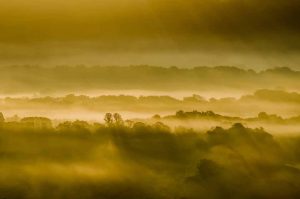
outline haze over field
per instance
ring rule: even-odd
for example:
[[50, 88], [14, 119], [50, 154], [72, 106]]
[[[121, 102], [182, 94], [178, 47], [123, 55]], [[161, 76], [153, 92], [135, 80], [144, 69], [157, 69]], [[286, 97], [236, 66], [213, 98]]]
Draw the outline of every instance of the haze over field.
[[300, 192], [300, 0], [74, 0], [70, 1], [52, 0], [10, 0], [0, 2], [0, 199], [222, 199], [300, 199]]

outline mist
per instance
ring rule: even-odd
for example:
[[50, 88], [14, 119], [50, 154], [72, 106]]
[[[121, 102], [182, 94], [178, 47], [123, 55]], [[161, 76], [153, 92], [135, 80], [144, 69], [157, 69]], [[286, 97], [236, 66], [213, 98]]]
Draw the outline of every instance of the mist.
[[10, 0], [1, 2], [0, 15], [0, 198], [11, 199], [196, 199], [200, 198], [217, 199], [300, 199], [300, 25], [300, 0], [74, 0], [70, 1], [48, 0]]

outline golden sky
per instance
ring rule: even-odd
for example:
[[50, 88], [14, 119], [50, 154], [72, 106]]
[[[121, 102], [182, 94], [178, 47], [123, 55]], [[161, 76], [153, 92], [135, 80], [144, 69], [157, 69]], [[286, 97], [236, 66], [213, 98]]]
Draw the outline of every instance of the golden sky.
[[[300, 15], [300, 1], [296, 0], [161, 0], [74, 0], [70, 1], [52, 0], [10, 0], [1, 2], [0, 11], [0, 57], [1, 63], [34, 63], [61, 62], [74, 64], [78, 62], [82, 63], [119, 64], [152, 64], [173, 65], [177, 63], [181, 65], [224, 64], [253, 65], [257, 64], [264, 65], [282, 65], [297, 66], [300, 62], [299, 58], [300, 40], [298, 36], [300, 32], [298, 22]], [[115, 62], [115, 55], [121, 58], [120, 62]], [[182, 55], [181, 60], [175, 60]]]

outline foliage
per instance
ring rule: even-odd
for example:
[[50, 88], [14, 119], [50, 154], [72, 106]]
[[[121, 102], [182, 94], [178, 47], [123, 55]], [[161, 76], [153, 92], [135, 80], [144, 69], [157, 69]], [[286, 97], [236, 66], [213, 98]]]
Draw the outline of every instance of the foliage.
[[91, 124], [84, 121], [64, 122], [55, 127], [43, 128], [32, 126], [28, 126], [22, 122], [5, 122], [0, 130], [0, 189], [0, 193], [3, 198], [87, 198], [123, 198], [188, 198], [193, 199], [202, 196], [215, 199], [230, 198], [298, 198], [300, 194], [300, 171], [297, 166], [300, 162], [300, 138], [296, 137], [275, 138], [262, 129], [254, 129], [248, 128], [238, 123], [227, 129], [218, 127], [207, 132], [198, 132], [192, 129], [178, 128], [174, 130], [159, 121], [151, 125], [139, 121], [127, 126], [118, 114], [107, 114], [105, 118], [106, 125], [98, 123]]

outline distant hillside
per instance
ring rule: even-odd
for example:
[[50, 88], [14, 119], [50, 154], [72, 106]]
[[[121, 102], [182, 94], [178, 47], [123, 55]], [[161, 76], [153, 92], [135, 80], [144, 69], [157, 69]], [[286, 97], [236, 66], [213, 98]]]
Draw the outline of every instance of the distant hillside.
[[287, 124], [285, 125], [296, 124], [300, 124], [300, 115], [295, 117], [285, 118], [275, 114], [269, 114], [264, 112], [260, 112], [256, 117], [251, 117], [247, 118], [230, 116], [223, 115], [215, 113], [212, 111], [203, 111], [205, 112], [197, 111], [196, 110], [191, 112], [177, 111], [175, 115], [171, 115], [163, 117], [164, 118], [153, 117], [153, 119], [165, 119], [170, 120], [174, 119], [179, 120], [209, 120], [219, 122], [229, 122], [233, 123], [242, 122], [240, 123], [246, 122], [244, 123], [253, 122], [258, 122], [274, 124], [282, 125]]
[[188, 111], [199, 110], [210, 110], [217, 112], [231, 115], [246, 116], [253, 116], [260, 112], [265, 112], [287, 116], [300, 115], [300, 93], [294, 92], [289, 92], [281, 90], [259, 90], [251, 94], [245, 95], [239, 98], [205, 98], [199, 95], [195, 95], [179, 99], [168, 96], [138, 96], [140, 97], [125, 95], [102, 95], [94, 97], [83, 95], [75, 95], [71, 94], [63, 97], [35, 97], [31, 98], [27, 97], [10, 97], [0, 98], [0, 111], [33, 110], [74, 110], [78, 109], [96, 112], [123, 112], [121, 111], [161, 114], [171, 113], [180, 110]]
[[276, 89], [281, 88], [299, 90], [300, 80], [300, 72], [285, 67], [270, 69], [259, 72], [251, 70], [246, 70], [235, 67], [226, 66], [208, 67], [197, 67], [190, 69], [186, 69], [174, 67], [169, 68], [148, 66], [130, 66], [126, 67], [110, 66], [106, 67], [94, 66], [90, 67], [82, 66], [63, 66], [51, 67], [29, 66], [2, 66], [0, 69], [0, 94], [15, 93], [41, 93], [50, 94], [54, 92], [91, 90], [104, 89], [130, 89], [153, 90], [184, 90], [205, 91], [215, 90], [219, 91], [234, 90], [241, 90]]

